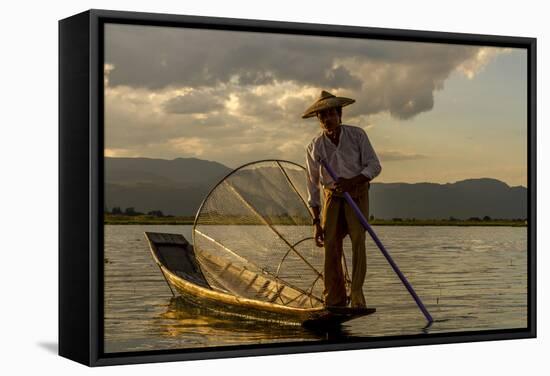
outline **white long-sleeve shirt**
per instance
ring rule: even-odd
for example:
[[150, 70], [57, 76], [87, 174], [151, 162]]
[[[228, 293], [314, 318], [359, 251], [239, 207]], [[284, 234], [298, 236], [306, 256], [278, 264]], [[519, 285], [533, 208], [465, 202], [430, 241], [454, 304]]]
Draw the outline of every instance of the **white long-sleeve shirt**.
[[311, 207], [320, 207], [320, 185], [329, 188], [334, 188], [334, 182], [328, 173], [322, 166], [320, 159], [326, 160], [333, 169], [338, 177], [347, 178], [351, 178], [361, 174], [365, 175], [370, 181], [381, 173], [381, 166], [378, 158], [370, 142], [366, 133], [362, 128], [342, 124], [338, 146], [334, 145], [326, 135], [322, 132], [314, 138], [306, 148], [306, 157], [308, 204]]

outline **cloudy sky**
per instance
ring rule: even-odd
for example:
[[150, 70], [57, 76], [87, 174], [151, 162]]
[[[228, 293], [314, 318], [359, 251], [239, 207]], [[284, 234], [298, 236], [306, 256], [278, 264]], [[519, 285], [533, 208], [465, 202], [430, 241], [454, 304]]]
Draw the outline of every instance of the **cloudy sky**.
[[192, 157], [220, 162], [232, 168], [256, 160], [274, 158], [291, 160], [304, 165], [306, 144], [320, 131], [316, 118], [301, 120], [301, 114], [319, 95], [321, 90], [356, 99], [356, 103], [344, 108], [343, 122], [365, 129], [382, 163], [383, 170], [376, 182], [453, 182], [469, 178], [492, 177], [513, 185], [527, 186], [527, 57], [525, 50], [469, 46], [255, 33], [108, 24], [105, 31], [105, 156], [165, 158]]

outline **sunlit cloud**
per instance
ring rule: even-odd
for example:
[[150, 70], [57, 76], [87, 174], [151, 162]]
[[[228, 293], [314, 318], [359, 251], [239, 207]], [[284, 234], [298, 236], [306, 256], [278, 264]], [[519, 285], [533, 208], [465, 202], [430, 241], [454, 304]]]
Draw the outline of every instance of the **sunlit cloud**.
[[414, 160], [425, 159], [430, 158], [426, 155], [417, 153], [409, 153], [397, 151], [387, 150], [383, 150], [377, 153], [380, 160], [384, 162], [400, 161], [409, 160]]
[[141, 156], [137, 151], [133, 149], [113, 148], [105, 148], [104, 151], [104, 156], [107, 157], [139, 157]]
[[177, 114], [205, 114], [214, 111], [218, 111], [224, 109], [224, 100], [219, 96], [213, 95], [213, 93], [198, 90], [194, 90], [184, 95], [177, 95], [167, 100], [163, 105], [165, 112]]
[[197, 137], [178, 137], [168, 141], [168, 145], [171, 149], [181, 153], [181, 155], [192, 156], [198, 157], [203, 156], [205, 152], [210, 146], [208, 141]]
[[483, 47], [478, 49], [474, 56], [458, 65], [456, 69], [458, 71], [465, 75], [468, 79], [472, 79], [488, 65], [490, 61], [500, 54], [506, 53], [510, 53], [512, 50], [508, 48]]

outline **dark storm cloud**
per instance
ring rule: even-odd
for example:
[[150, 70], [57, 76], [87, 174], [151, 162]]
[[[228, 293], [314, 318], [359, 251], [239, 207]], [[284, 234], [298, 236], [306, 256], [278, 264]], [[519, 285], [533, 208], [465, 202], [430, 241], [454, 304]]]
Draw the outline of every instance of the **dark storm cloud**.
[[402, 79], [399, 68], [388, 67], [381, 75], [383, 84], [368, 84], [364, 90], [350, 93], [351, 96], [355, 99], [357, 104], [348, 108], [350, 115], [354, 116], [359, 115], [367, 115], [387, 111], [393, 116], [400, 119], [408, 119], [422, 112], [430, 111], [434, 105], [434, 92], [438, 89], [442, 87], [444, 81], [447, 76], [439, 77], [434, 76], [429, 79], [420, 79], [415, 68], [410, 71], [410, 79]]
[[[238, 83], [245, 85], [269, 84], [276, 80], [290, 80], [302, 83], [338, 88], [360, 88], [361, 80], [354, 76], [344, 67], [333, 66], [334, 58], [354, 56], [358, 53], [357, 49], [365, 46], [364, 42], [345, 41], [341, 39], [334, 39], [242, 32], [227, 32], [207, 30], [179, 29], [122, 25], [107, 25], [106, 37], [105, 61], [114, 65], [115, 69], [110, 76], [110, 86], [124, 85], [157, 89], [169, 86], [211, 86], [227, 82], [233, 77], [238, 77]], [[341, 44], [349, 45], [344, 49]]]
[[[240, 90], [244, 88], [290, 81], [305, 87], [314, 87], [345, 92], [358, 100], [352, 111], [352, 115], [369, 114], [388, 111], [397, 118], [408, 119], [419, 113], [431, 110], [434, 104], [433, 92], [441, 88], [451, 72], [464, 62], [475, 57], [480, 48], [467, 46], [386, 41], [256, 33], [125, 25], [106, 25], [106, 62], [115, 66], [109, 76], [109, 86], [114, 87], [121, 85], [157, 90], [169, 87], [213, 87], [230, 83]], [[213, 108], [219, 108], [217, 104], [194, 103], [193, 98], [178, 98], [167, 103], [166, 109], [170, 112], [204, 111]]]

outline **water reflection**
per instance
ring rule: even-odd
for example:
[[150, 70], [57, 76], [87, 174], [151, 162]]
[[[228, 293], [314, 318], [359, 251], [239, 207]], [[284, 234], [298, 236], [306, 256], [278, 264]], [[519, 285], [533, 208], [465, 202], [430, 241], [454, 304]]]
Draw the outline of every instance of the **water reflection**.
[[307, 329], [299, 325], [273, 322], [266, 322], [227, 315], [222, 312], [213, 311], [196, 305], [181, 297], [172, 297], [165, 312], [161, 314], [161, 318], [168, 320], [169, 324], [163, 326], [162, 334], [169, 337], [184, 336], [192, 332], [196, 335], [207, 336], [226, 336], [231, 337], [234, 344], [242, 344], [243, 340], [264, 343], [266, 339], [273, 343], [273, 340], [290, 342], [303, 341], [336, 340], [353, 336], [349, 330], [343, 327], [337, 327], [326, 329]]

